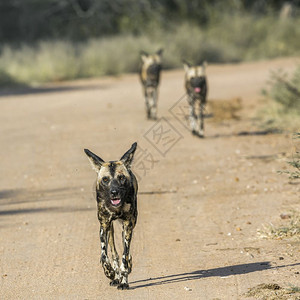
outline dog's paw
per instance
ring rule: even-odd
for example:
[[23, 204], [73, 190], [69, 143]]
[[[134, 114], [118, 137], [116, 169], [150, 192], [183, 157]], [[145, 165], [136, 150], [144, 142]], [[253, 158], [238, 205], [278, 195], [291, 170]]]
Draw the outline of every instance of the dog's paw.
[[120, 290], [128, 290], [129, 289], [129, 285], [125, 283], [123, 284], [119, 284], [117, 288]]
[[196, 136], [198, 135], [198, 132], [196, 130], [192, 130], [192, 134]]
[[110, 286], [115, 286], [119, 285], [119, 280], [117, 279], [115, 279], [110, 282]]
[[200, 138], [204, 138], [204, 134], [202, 133], [197, 132], [199, 131], [193, 130], [192, 129], [192, 133], [195, 137], [196, 136]]

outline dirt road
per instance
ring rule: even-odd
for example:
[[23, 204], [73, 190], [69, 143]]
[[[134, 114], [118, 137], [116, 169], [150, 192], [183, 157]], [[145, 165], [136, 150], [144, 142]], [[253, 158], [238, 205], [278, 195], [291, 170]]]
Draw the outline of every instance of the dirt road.
[[[156, 123], [145, 119], [141, 88], [136, 75], [52, 85], [34, 90], [3, 93], [0, 98], [0, 148], [1, 166], [0, 199], [0, 299], [244, 299], [248, 289], [261, 283], [277, 283], [281, 286], [300, 285], [299, 242], [282, 240], [265, 240], [258, 237], [257, 230], [270, 223], [281, 224], [280, 214], [299, 207], [299, 185], [289, 184], [286, 176], [276, 173], [286, 166], [286, 157], [292, 154], [294, 144], [290, 134], [253, 135], [259, 129], [252, 118], [260, 99], [259, 93], [269, 76], [269, 70], [281, 67], [291, 72], [299, 60], [292, 58], [263, 62], [208, 67], [209, 99], [220, 100], [241, 97], [243, 105], [239, 120], [227, 120], [220, 123], [207, 118], [205, 139], [191, 136], [177, 110], [186, 104], [179, 99], [184, 95], [182, 70], [164, 72], [160, 89], [158, 115], [163, 118]], [[82, 148], [88, 148], [107, 160], [119, 159], [135, 140], [140, 146], [134, 169], [139, 178], [139, 217], [132, 244], [133, 272], [129, 277], [130, 291], [119, 291], [108, 284], [99, 263], [99, 227], [96, 215], [96, 205], [93, 195], [93, 184], [95, 177]]]

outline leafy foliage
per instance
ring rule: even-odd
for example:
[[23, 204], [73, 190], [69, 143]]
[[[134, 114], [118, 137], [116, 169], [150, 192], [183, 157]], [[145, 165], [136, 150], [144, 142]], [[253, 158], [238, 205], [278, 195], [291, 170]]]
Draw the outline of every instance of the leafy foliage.
[[285, 112], [292, 110], [296, 110], [300, 112], [300, 64], [296, 70], [291, 79], [289, 80], [287, 75], [280, 70], [276, 72], [272, 72], [271, 77], [270, 86], [271, 84], [271, 89], [265, 92], [265, 94], [276, 102], [281, 105], [281, 109]]
[[[284, 173], [288, 174], [290, 179], [300, 179], [300, 151], [298, 151], [296, 150], [295, 156], [293, 160], [288, 162], [288, 164], [292, 166], [292, 167], [296, 169], [297, 170], [291, 171], [279, 171], [280, 174]], [[295, 133], [294, 136], [295, 139], [300, 139], [300, 133]]]
[[269, 101], [267, 103], [265, 109], [260, 113], [267, 127], [275, 127], [284, 128], [299, 129], [300, 123], [300, 64], [296, 69], [294, 73], [290, 78], [283, 70], [279, 70], [271, 73], [271, 77], [269, 83], [269, 88], [263, 90], [263, 93]]
[[139, 66], [139, 50], [151, 52], [164, 47], [163, 68], [182, 67], [181, 62], [183, 58], [194, 64], [202, 63], [205, 59], [208, 63], [234, 62], [300, 54], [300, 20], [298, 11], [300, 0], [293, 0], [291, 6], [294, 13], [283, 19], [279, 16], [282, 8], [281, 1], [249, 0], [197, 0], [193, 1], [173, 0], [45, 0], [14, 0], [12, 1], [0, 1], [0, 69], [2, 73], [0, 77], [0, 84], [15, 83], [23, 83], [28, 85], [45, 82], [106, 75], [114, 75], [126, 72], [136, 72]]
[[[59, 39], [84, 40], [122, 33], [143, 34], [147, 28], [155, 23], [161, 28], [167, 30], [171, 24], [187, 21], [192, 22], [202, 27], [218, 21], [222, 13], [229, 14], [241, 14], [249, 12], [258, 16], [262, 16], [268, 13], [278, 14], [282, 8], [283, 1], [277, 0], [257, 0], [253, 1], [247, 0], [197, 0], [191, 1], [177, 0], [65, 0], [14, 0], [0, 2], [0, 41], [5, 42], [30, 42], [43, 39]], [[300, 6], [300, 0], [293, 0], [288, 2], [293, 8], [294, 15], [297, 16], [297, 10]]]

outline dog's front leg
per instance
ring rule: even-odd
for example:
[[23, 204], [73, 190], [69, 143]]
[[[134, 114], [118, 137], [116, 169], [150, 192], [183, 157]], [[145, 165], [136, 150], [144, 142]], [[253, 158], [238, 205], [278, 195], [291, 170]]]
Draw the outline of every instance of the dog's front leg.
[[144, 92], [145, 100], [146, 108], [147, 118], [150, 119], [151, 115], [151, 109], [149, 101], [149, 97], [147, 87], [144, 87]]
[[197, 122], [195, 110], [195, 101], [190, 95], [189, 98], [189, 115], [190, 125], [193, 134], [197, 134]]
[[110, 224], [105, 224], [107, 223], [101, 224], [100, 222], [100, 236], [101, 252], [101, 256], [100, 261], [102, 265], [105, 274], [109, 279], [113, 280], [115, 276], [115, 272], [111, 265], [107, 254], [108, 238], [108, 233], [110, 229]]
[[156, 120], [157, 116], [157, 99], [158, 97], [157, 88], [154, 88], [152, 95], [152, 101], [151, 116], [153, 120]]
[[129, 253], [130, 249], [130, 244], [131, 242], [134, 223], [132, 220], [125, 220], [123, 223], [123, 234], [122, 232], [123, 238], [123, 246], [124, 248], [120, 270], [120, 283], [118, 287], [118, 289], [129, 289], [128, 280], [128, 275], [131, 271], [132, 265], [132, 261], [131, 257]]
[[200, 103], [200, 128], [199, 133], [200, 137], [203, 137], [204, 135], [204, 112], [205, 108], [204, 104]]
[[112, 222], [108, 237], [108, 242], [111, 248], [113, 264], [113, 266], [112, 266], [115, 272], [115, 278], [110, 283], [111, 286], [115, 286], [119, 284], [120, 283], [119, 266], [119, 256], [116, 249], [114, 239], [114, 231], [113, 222]]

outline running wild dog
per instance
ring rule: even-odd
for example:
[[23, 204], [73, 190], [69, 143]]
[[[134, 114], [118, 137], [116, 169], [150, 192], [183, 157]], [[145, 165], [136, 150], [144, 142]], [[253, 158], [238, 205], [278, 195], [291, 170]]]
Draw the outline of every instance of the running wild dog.
[[204, 137], [204, 112], [206, 103], [207, 89], [207, 82], [205, 70], [206, 68], [206, 61], [200, 66], [192, 66], [188, 63], [184, 61], [185, 77], [185, 85], [186, 91], [188, 95], [189, 111], [189, 116], [191, 129], [193, 134], [200, 137]]
[[[100, 224], [100, 233], [101, 255], [100, 261], [104, 270], [105, 275], [111, 280], [110, 285], [119, 287], [117, 289], [129, 289], [128, 280], [128, 275], [132, 269], [132, 258], [129, 253], [133, 230], [136, 224], [137, 218], [137, 193], [138, 187], [136, 178], [131, 170], [131, 165], [135, 151], [138, 143], [134, 143], [128, 151], [117, 161], [104, 162], [101, 158], [87, 149], [84, 150], [90, 161], [93, 169], [97, 172], [96, 193], [98, 212], [98, 217]], [[113, 221], [118, 220], [122, 222], [123, 230], [122, 238], [124, 248], [121, 263], [119, 266], [119, 256], [116, 250], [114, 239], [114, 232]], [[110, 245], [112, 256], [112, 265], [108, 256], [108, 244]]]
[[157, 109], [158, 87], [160, 79], [160, 74], [162, 66], [162, 57], [163, 49], [159, 49], [155, 54], [151, 55], [141, 50], [141, 58], [142, 62], [140, 70], [140, 77], [142, 84], [145, 98], [147, 118], [155, 120], [157, 117]]

